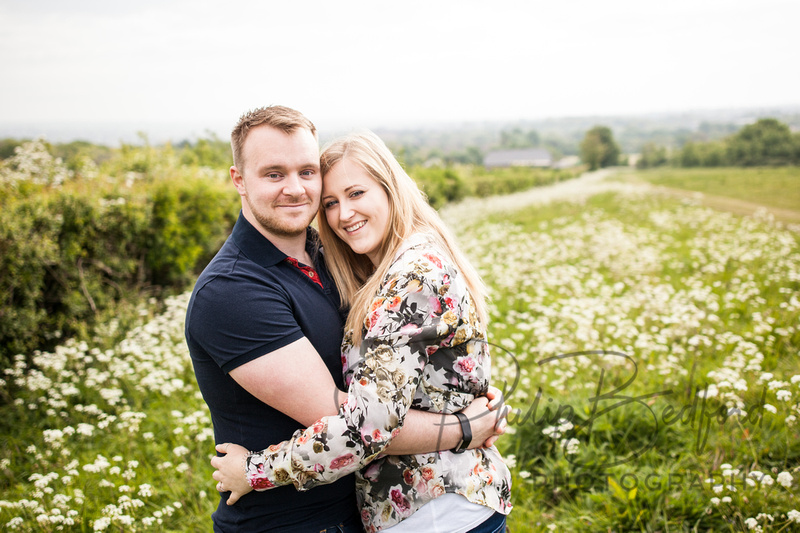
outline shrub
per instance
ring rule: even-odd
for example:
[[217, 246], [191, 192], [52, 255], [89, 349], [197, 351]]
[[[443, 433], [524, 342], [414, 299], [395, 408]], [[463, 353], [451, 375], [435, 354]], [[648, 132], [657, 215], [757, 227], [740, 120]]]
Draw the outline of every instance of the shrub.
[[469, 181], [471, 188], [471, 194], [479, 197], [503, 194], [507, 194], [554, 183], [574, 177], [581, 171], [583, 167], [572, 169], [545, 169], [517, 167], [487, 170], [481, 169], [476, 171]]
[[455, 170], [448, 168], [433, 167], [429, 168], [417, 167], [411, 172], [412, 176], [426, 194], [429, 202], [434, 208], [438, 208], [448, 202], [460, 200], [467, 195], [466, 185], [463, 179]]
[[[158, 179], [133, 180], [126, 184], [119, 179], [82, 180], [62, 171], [63, 164], [49, 156], [40, 143], [21, 147], [16, 154], [27, 159], [2, 168], [3, 195], [0, 205], [0, 367], [5, 367], [15, 354], [50, 348], [62, 336], [82, 336], [124, 301], [138, 299], [142, 294], [182, 289], [218, 249], [235, 221], [239, 199], [233, 188], [194, 169], [169, 170]], [[65, 176], [65, 182], [52, 176]]]

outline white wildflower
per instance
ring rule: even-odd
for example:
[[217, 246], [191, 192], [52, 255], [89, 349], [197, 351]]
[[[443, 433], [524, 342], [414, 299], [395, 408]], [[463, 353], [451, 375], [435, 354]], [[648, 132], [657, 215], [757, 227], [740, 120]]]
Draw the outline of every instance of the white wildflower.
[[182, 456], [187, 455], [190, 451], [190, 449], [185, 446], [179, 446], [173, 449], [173, 453], [178, 456]]
[[107, 529], [111, 524], [111, 519], [108, 517], [101, 517], [94, 521], [93, 527], [94, 531], [103, 531]]
[[573, 455], [577, 454], [580, 442], [577, 438], [570, 438], [572, 439], [562, 441], [562, 446], [565, 450], [565, 455]]
[[78, 434], [86, 436], [92, 436], [94, 431], [94, 426], [90, 424], [86, 423], [79, 423], [76, 430]]
[[768, 383], [767, 388], [770, 390], [780, 389], [789, 385], [789, 383], [784, 381], [778, 380], [773, 380]]
[[793, 480], [793, 476], [788, 472], [785, 471], [778, 474], [777, 479], [778, 483], [786, 488], [791, 488]]
[[792, 394], [791, 392], [787, 390], [781, 389], [776, 392], [776, 398], [781, 401], [788, 402], [791, 398]]

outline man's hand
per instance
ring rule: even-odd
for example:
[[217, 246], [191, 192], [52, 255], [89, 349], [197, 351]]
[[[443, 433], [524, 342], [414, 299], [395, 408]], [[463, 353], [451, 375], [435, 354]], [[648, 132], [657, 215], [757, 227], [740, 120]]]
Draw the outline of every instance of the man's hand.
[[476, 398], [469, 406], [462, 411], [469, 419], [472, 432], [472, 440], [468, 448], [491, 447], [505, 431], [507, 424], [507, 417], [510, 407], [506, 405], [501, 391], [495, 387], [490, 386], [485, 397]]
[[249, 451], [240, 445], [229, 443], [216, 444], [217, 452], [225, 454], [224, 456], [216, 456], [211, 459], [211, 466], [216, 469], [212, 476], [218, 482], [216, 487], [219, 492], [231, 492], [226, 505], [233, 505], [243, 496], [253, 490], [248, 481], [245, 472], [245, 459], [249, 455]]

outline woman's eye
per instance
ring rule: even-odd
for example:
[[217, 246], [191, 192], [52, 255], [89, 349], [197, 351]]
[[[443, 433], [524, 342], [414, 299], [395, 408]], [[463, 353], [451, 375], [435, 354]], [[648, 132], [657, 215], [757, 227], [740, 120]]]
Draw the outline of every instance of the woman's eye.
[[353, 191], [350, 196], [352, 198], [354, 198], [360, 196], [364, 194], [364, 191], [356, 190], [358, 191]]
[[333, 201], [330, 201], [323, 203], [323, 207], [326, 209], [328, 209], [336, 204], [338, 202], [331, 200]]

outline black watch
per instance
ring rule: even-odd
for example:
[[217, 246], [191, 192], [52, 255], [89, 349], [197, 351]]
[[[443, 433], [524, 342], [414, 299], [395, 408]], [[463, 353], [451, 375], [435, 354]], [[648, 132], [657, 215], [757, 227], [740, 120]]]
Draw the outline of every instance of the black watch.
[[462, 440], [455, 448], [451, 450], [454, 453], [461, 453], [467, 450], [472, 440], [472, 435], [470, 423], [468, 417], [462, 412], [457, 412], [453, 414], [458, 418], [462, 432]]

